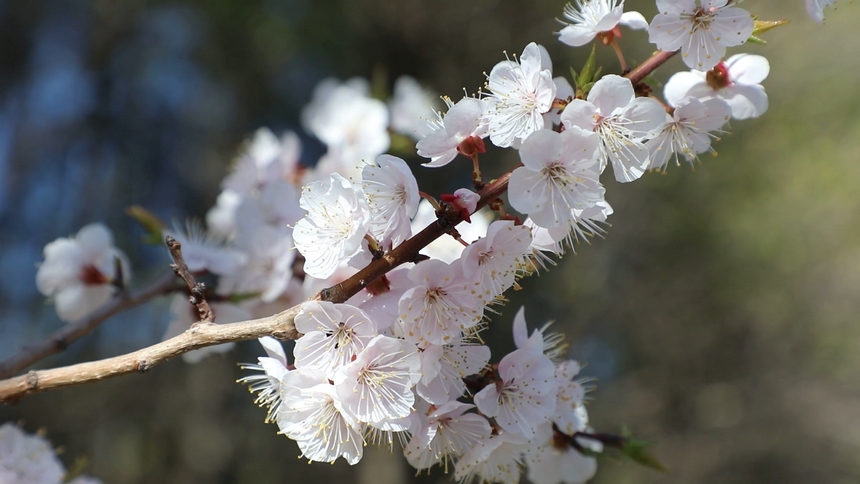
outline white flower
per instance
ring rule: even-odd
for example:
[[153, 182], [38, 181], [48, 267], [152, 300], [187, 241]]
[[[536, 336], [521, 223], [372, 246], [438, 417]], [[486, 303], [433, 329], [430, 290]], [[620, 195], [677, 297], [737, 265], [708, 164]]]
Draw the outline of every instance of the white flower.
[[289, 230], [285, 227], [279, 229], [270, 225], [258, 224], [253, 232], [246, 232], [236, 241], [240, 244], [237, 248], [243, 251], [246, 256], [241, 265], [219, 279], [216, 293], [226, 296], [240, 294], [258, 294], [263, 302], [272, 302], [284, 294], [293, 277], [292, 266], [295, 259], [295, 253], [292, 249], [293, 243]]
[[489, 126], [485, 120], [485, 114], [491, 102], [487, 99], [478, 99], [465, 97], [452, 106], [446, 97], [450, 109], [443, 117], [440, 113], [436, 129], [418, 142], [416, 146], [418, 155], [432, 160], [422, 166], [435, 167], [444, 166], [454, 159], [458, 153], [463, 153], [467, 156], [485, 149], [482, 141], [488, 134]]
[[681, 48], [683, 61], [692, 69], [708, 70], [714, 67], [725, 55], [726, 47], [736, 46], [745, 43], [752, 33], [754, 28], [753, 17], [745, 10], [727, 5], [729, 0], [657, 0], [658, 13], [649, 25], [649, 41], [664, 51], [675, 51]]
[[728, 121], [731, 115], [731, 107], [721, 99], [710, 99], [702, 102], [695, 98], [689, 97], [680, 103], [672, 116], [667, 115], [667, 120], [661, 131], [653, 138], [645, 143], [651, 154], [651, 169], [666, 169], [670, 158], [673, 154], [677, 165], [680, 165], [679, 156], [683, 156], [691, 164], [698, 159], [698, 154], [707, 151], [711, 151], [711, 131], [717, 131]]
[[302, 122], [307, 130], [322, 141], [329, 150], [317, 163], [313, 170], [307, 172], [310, 181], [324, 179], [335, 172], [351, 178], [359, 176], [363, 159], [373, 159], [387, 150], [390, 144], [390, 137], [388, 133], [389, 113], [386, 105], [382, 101], [369, 97], [369, 85], [365, 79], [354, 78], [343, 83], [330, 79], [323, 80], [315, 89], [312, 102], [302, 110]]
[[[166, 340], [182, 333], [190, 328], [193, 323], [197, 322], [199, 318], [196, 306], [189, 302], [187, 295], [183, 294], [175, 294], [171, 302], [170, 309], [171, 319], [162, 339]], [[230, 303], [210, 302], [209, 305], [216, 318], [216, 324], [227, 324], [251, 319], [250, 311]], [[187, 363], [196, 364], [209, 355], [216, 353], [223, 353], [233, 348], [236, 343], [227, 343], [218, 345], [209, 346], [181, 354], [183, 359]]]
[[258, 358], [258, 364], [240, 364], [241, 369], [258, 371], [262, 374], [254, 374], [240, 378], [237, 382], [248, 384], [250, 392], [258, 394], [254, 403], [267, 408], [267, 422], [275, 421], [276, 416], [281, 404], [281, 381], [289, 370], [286, 355], [280, 342], [272, 337], [266, 336], [258, 339], [268, 356]]
[[412, 438], [404, 449], [404, 454], [410, 465], [419, 470], [426, 469], [438, 463], [444, 465], [446, 469], [451, 460], [458, 458], [478, 443], [490, 437], [491, 429], [486, 418], [477, 414], [465, 412], [475, 406], [454, 401], [437, 406], [427, 417], [426, 422], [412, 432]]
[[324, 462], [333, 462], [339, 457], [344, 457], [352, 466], [361, 460], [365, 443], [363, 436], [363, 425], [352, 417], [349, 413], [344, 411], [335, 389], [323, 374], [313, 369], [299, 369], [285, 373], [282, 379], [281, 390], [281, 404], [275, 419], [282, 433], [297, 441], [303, 457], [311, 461]]
[[491, 224], [485, 237], [470, 244], [464, 251], [461, 258], [463, 270], [475, 282], [477, 289], [484, 292], [486, 301], [492, 301], [513, 285], [518, 274], [521, 270], [525, 255], [530, 253], [529, 247], [531, 240], [531, 234], [529, 229], [522, 225], [515, 225], [513, 221], [499, 220]]
[[[366, 80], [355, 78], [341, 84], [333, 79], [325, 79], [315, 88], [312, 101], [302, 110], [302, 122], [306, 129], [330, 148], [345, 149], [356, 154], [376, 156], [389, 148], [390, 140], [387, 130], [389, 120], [387, 108], [384, 103], [369, 96], [369, 87]], [[359, 161], [360, 157], [353, 161]]]
[[824, 8], [829, 6], [835, 4], [836, 0], [805, 0], [806, 10], [810, 17], [815, 21], [819, 23], [824, 23]]
[[50, 444], [46, 439], [38, 435], [27, 435], [17, 426], [11, 423], [5, 423], [0, 428], [0, 483], [7, 484], [58, 484], [62, 482], [65, 474], [65, 470]]
[[395, 81], [393, 95], [389, 102], [389, 107], [391, 115], [391, 128], [397, 132], [412, 137], [417, 141], [429, 134], [433, 130], [426, 120], [434, 115], [433, 105], [439, 100], [434, 94], [424, 88], [413, 78], [409, 76], [401, 76]]
[[377, 327], [361, 309], [345, 304], [336, 304], [329, 302], [310, 301], [303, 304], [295, 318], [296, 330], [304, 334], [297, 342], [294, 351], [296, 368], [310, 368], [320, 371], [328, 378], [332, 378], [337, 370], [346, 365], [370, 343], [377, 334]]
[[508, 432], [529, 438], [534, 435], [536, 427], [547, 420], [554, 413], [556, 402], [556, 383], [554, 375], [554, 366], [551, 360], [543, 354], [530, 348], [514, 350], [499, 362], [498, 373], [501, 381], [494, 385], [488, 385], [475, 395], [474, 401], [479, 410], [487, 416], [495, 417], [499, 426]]
[[675, 73], [665, 85], [664, 94], [668, 103], [676, 107], [684, 98], [691, 96], [703, 101], [716, 97], [723, 99], [730, 104], [732, 117], [736, 119], [754, 118], [764, 114], [768, 108], [768, 97], [761, 83], [769, 74], [769, 64], [766, 58], [751, 54], [737, 54], [718, 64], [711, 70], [706, 72], [695, 71]]
[[414, 343], [440, 345], [458, 341], [463, 333], [478, 324], [482, 317], [485, 302], [463, 275], [456, 261], [452, 266], [438, 260], [428, 260], [418, 264], [409, 270], [409, 278], [416, 286], [406, 291], [399, 301], [400, 320], [406, 340]]
[[519, 151], [523, 166], [514, 170], [509, 181], [509, 199], [513, 208], [528, 215], [536, 225], [547, 228], [562, 227], [569, 231], [575, 221], [572, 210], [591, 207], [603, 197], [599, 177], [600, 164], [596, 156], [600, 141], [596, 134], [574, 129], [569, 129], [560, 134], [550, 130], [542, 130], [534, 133], [524, 142]]
[[526, 46], [518, 62], [509, 60], [498, 63], [488, 75], [487, 89], [492, 93], [490, 99], [494, 102], [487, 113], [489, 117], [489, 136], [494, 145], [501, 147], [516, 146], [532, 133], [545, 127], [542, 115], [550, 110], [556, 94], [556, 87], [552, 79], [552, 66], [548, 55], [543, 47], [531, 42]]
[[411, 236], [410, 218], [414, 216], [417, 211], [420, 198], [417, 182], [408, 165], [400, 158], [385, 154], [377, 157], [374, 164], [365, 166], [362, 171], [362, 186], [372, 218], [371, 225], [371, 235], [385, 248], [398, 245]]
[[335, 173], [330, 176], [330, 185], [323, 182], [313, 182], [304, 188], [300, 201], [300, 206], [308, 211], [308, 215], [296, 224], [293, 234], [296, 247], [305, 258], [304, 271], [315, 278], [324, 279], [334, 273], [340, 263], [348, 260], [360, 250], [362, 241], [370, 228], [371, 220], [370, 212], [363, 193], [354, 189], [352, 184], [345, 178]]
[[454, 478], [463, 482], [471, 482], [477, 477], [479, 482], [488, 482], [508, 484], [516, 484], [520, 482], [523, 452], [527, 449], [527, 440], [521, 436], [502, 431], [497, 434], [481, 440], [470, 448], [457, 463]]
[[490, 350], [488, 346], [464, 343], [460, 341], [447, 345], [428, 345], [421, 349], [420, 355], [422, 372], [421, 379], [416, 386], [416, 391], [422, 398], [435, 405], [440, 405], [458, 398], [463, 395], [466, 388], [463, 378], [469, 375], [476, 374], [485, 367], [490, 357]]
[[[422, 253], [433, 259], [438, 259], [447, 263], [451, 263], [458, 259], [466, 247], [452, 237], [446, 235], [436, 239], [423, 249]], [[492, 219], [492, 212], [486, 209], [472, 214], [469, 222], [464, 221], [454, 227], [464, 241], [473, 241], [484, 235]], [[412, 221], [412, 233], [417, 233], [436, 221], [437, 217], [433, 207], [428, 200], [422, 200], [419, 204], [417, 213]], [[468, 203], [468, 198], [460, 199]]]
[[576, 0], [576, 8], [569, 2], [565, 7], [562, 15], [572, 23], [562, 22], [568, 25], [559, 32], [561, 42], [574, 47], [578, 47], [586, 44], [600, 34], [611, 32], [616, 29], [619, 23], [634, 29], [646, 29], [648, 24], [644, 17], [638, 11], [623, 13], [624, 0]]
[[564, 434], [571, 436], [576, 432], [586, 431], [588, 426], [588, 415], [584, 405], [585, 395], [591, 388], [585, 385], [589, 380], [584, 378], [576, 379], [581, 368], [578, 362], [571, 360], [567, 360], [558, 364], [555, 371], [556, 382], [558, 386], [556, 408], [554, 414], [551, 418], [552, 423]]
[[272, 182], [295, 182], [300, 168], [299, 161], [301, 150], [301, 143], [297, 135], [293, 131], [288, 131], [279, 139], [267, 128], [260, 128], [255, 133], [253, 138], [247, 143], [247, 147], [241, 152], [234, 163], [233, 170], [222, 182], [222, 188], [236, 192], [244, 195], [248, 195]]
[[[539, 428], [535, 438], [530, 441], [529, 447], [525, 454], [525, 461], [528, 467], [527, 478], [536, 484], [580, 484], [588, 481], [596, 473], [597, 463], [594, 457], [582, 455], [573, 445], [571, 436], [557, 434], [548, 423]], [[602, 448], [601, 444], [585, 439], [576, 439], [577, 445], [599, 452]]]
[[559, 333], [552, 333], [547, 331], [551, 323], [549, 322], [539, 329], [535, 329], [529, 337], [524, 314], [524, 307], [521, 307], [515, 316], [512, 327], [514, 343], [517, 348], [537, 352], [546, 355], [552, 362], [560, 359], [563, 354], [567, 349], [567, 345], [563, 343], [563, 335]]
[[193, 272], [208, 271], [214, 274], [223, 275], [231, 274], [246, 261], [246, 256], [238, 250], [228, 247], [225, 238], [218, 234], [208, 232], [198, 220], [192, 219], [186, 222], [184, 230], [175, 223], [173, 229], [164, 231], [165, 235], [171, 235], [181, 244], [182, 254], [189, 271]]
[[[117, 284], [127, 284], [130, 277], [130, 267], [126, 256], [114, 246], [111, 231], [101, 224], [91, 224], [84, 227], [72, 238], [60, 238], [46, 245], [44, 249], [45, 260], [40, 264], [36, 277], [36, 283], [39, 290], [44, 296], [53, 297], [59, 318], [68, 322], [79, 320], [107, 302], [117, 290]], [[117, 281], [121, 273], [122, 281]]]
[[599, 135], [601, 142], [599, 147], [602, 160], [601, 172], [607, 159], [611, 162], [616, 180], [620, 182], [631, 182], [641, 177], [649, 165], [649, 154], [642, 141], [651, 135], [652, 131], [661, 125], [665, 119], [665, 113], [661, 105], [655, 100], [641, 97], [637, 98], [630, 80], [616, 75], [608, 75], [598, 80], [588, 94], [587, 101], [576, 99], [569, 103], [562, 114], [561, 119], [566, 128], [576, 127]]
[[374, 426], [385, 424], [392, 430], [407, 430], [403, 427], [397, 427], [395, 420], [410, 416], [415, 398], [412, 389], [419, 379], [420, 360], [415, 345], [399, 339], [378, 335], [348, 363], [337, 371], [333, 379], [337, 394], [345, 411], [349, 412], [359, 421], [368, 423]]

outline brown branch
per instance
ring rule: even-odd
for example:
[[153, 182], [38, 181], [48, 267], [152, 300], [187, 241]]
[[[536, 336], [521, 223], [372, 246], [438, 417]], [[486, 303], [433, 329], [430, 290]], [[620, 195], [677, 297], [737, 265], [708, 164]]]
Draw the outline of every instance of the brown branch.
[[208, 322], [200, 322], [184, 333], [165, 341], [131, 353], [107, 359], [47, 370], [35, 371], [13, 378], [0, 381], [0, 403], [13, 403], [30, 394], [48, 390], [91, 382], [135, 372], [143, 373], [158, 364], [192, 350], [208, 346], [237, 341], [252, 339], [267, 335], [283, 339], [293, 339], [297, 337], [293, 320], [298, 310], [298, 306], [266, 318], [236, 323], [220, 325]]
[[215, 316], [205, 298], [205, 285], [201, 282], [197, 282], [188, 269], [181, 251], [181, 243], [168, 234], [165, 238], [165, 242], [174, 261], [170, 266], [177, 276], [183, 279], [188, 287], [190, 296], [189, 297], [190, 303], [196, 306], [198, 312], [199, 320], [205, 322], [214, 322]]
[[80, 321], [67, 324], [41, 341], [23, 346], [19, 351], [0, 363], [0, 379], [8, 378], [20, 372], [29, 366], [51, 355], [62, 352], [73, 342], [87, 335], [109, 318], [123, 311], [137, 306], [156, 297], [179, 287], [175, 285], [175, 277], [171, 272], [166, 272], [150, 285], [134, 293], [120, 293], [113, 299]]
[[631, 80], [632, 84], [635, 85], [642, 81], [646, 77], [657, 68], [677, 53], [677, 51], [665, 52], [667, 51], [659, 51], [653, 55], [648, 59], [625, 75], [624, 76]]
[[[216, 325], [210, 322], [198, 323], [181, 335], [130, 354], [88, 363], [84, 363], [61, 368], [39, 371], [32, 371], [25, 375], [0, 381], [0, 402], [12, 403], [29, 394], [61, 387], [82, 384], [134, 372], [144, 372], [156, 365], [191, 350], [223, 343], [257, 338], [268, 335], [281, 339], [295, 339], [301, 336], [295, 329], [294, 318], [300, 306], [296, 306], [281, 313], [267, 318], [224, 325]], [[456, 207], [447, 207], [436, 221], [344, 282], [323, 290], [311, 299], [344, 302], [378, 278], [405, 262], [417, 260], [421, 250], [437, 238], [451, 231], [463, 219]], [[674, 55], [676, 52], [658, 52], [625, 76], [636, 84]], [[482, 208], [495, 200], [507, 190], [510, 172], [481, 189], [478, 208]]]
[[[13, 403], [27, 395], [47, 390], [86, 383], [135, 372], [144, 372], [156, 365], [189, 351], [203, 347], [230, 342], [253, 339], [268, 335], [281, 339], [296, 339], [301, 335], [295, 330], [294, 319], [300, 304], [283, 312], [268, 318], [222, 325], [206, 322], [197, 323], [184, 333], [165, 341], [126, 355], [54, 369], [31, 371], [27, 374], [0, 381], [0, 402]], [[311, 299], [344, 302], [375, 280], [404, 262], [412, 261], [424, 247], [451, 229], [462, 220], [459, 209], [455, 207], [449, 207], [440, 214], [438, 220], [361, 271], [342, 283], [322, 291]], [[478, 209], [495, 200], [506, 191], [510, 174], [506, 174], [488, 185], [481, 193]]]

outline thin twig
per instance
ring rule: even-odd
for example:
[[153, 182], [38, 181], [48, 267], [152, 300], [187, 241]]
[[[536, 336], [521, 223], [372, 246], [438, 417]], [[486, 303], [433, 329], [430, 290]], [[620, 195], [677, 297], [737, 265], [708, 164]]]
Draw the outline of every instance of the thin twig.
[[[295, 329], [294, 318], [301, 306], [297, 305], [279, 314], [266, 318], [223, 325], [201, 322], [182, 334], [144, 349], [126, 355], [54, 369], [31, 371], [27, 374], [0, 381], [0, 403], [13, 403], [30, 394], [62, 387], [82, 384], [135, 372], [144, 372], [161, 363], [191, 350], [224, 343], [258, 338], [264, 336], [273, 336], [279, 339], [296, 339], [302, 335]], [[342, 283], [321, 291], [311, 299], [344, 302], [376, 279], [401, 264], [413, 260], [421, 250], [434, 240], [444, 234], [462, 220], [459, 209], [450, 205], [436, 221], [414, 236]], [[506, 190], [510, 173], [488, 184], [482, 192], [478, 207], [483, 207]]]
[[165, 242], [174, 261], [170, 266], [178, 277], [183, 279], [188, 287], [190, 296], [189, 297], [190, 303], [196, 306], [198, 312], [199, 320], [203, 322], [214, 322], [215, 316], [207, 302], [205, 296], [205, 284], [201, 282], [197, 282], [188, 269], [181, 251], [181, 243], [168, 234], [165, 238]]
[[171, 272], [166, 272], [150, 285], [138, 291], [131, 293], [120, 293], [113, 299], [83, 319], [66, 325], [41, 341], [23, 346], [19, 351], [0, 363], [0, 380], [16, 375], [29, 366], [51, 355], [62, 352], [73, 342], [87, 335], [109, 318], [123, 311], [137, 306], [154, 298], [179, 288], [175, 282], [175, 277]]
[[17, 377], [0, 381], [0, 403], [15, 403], [23, 397], [33, 393], [91, 382], [135, 372], [145, 372], [158, 364], [192, 350], [208, 346], [257, 338], [266, 334], [283, 339], [294, 339], [299, 335], [295, 331], [293, 319], [298, 310], [298, 306], [266, 318], [230, 324], [217, 324], [206, 322], [201, 322], [191, 329], [171, 339], [131, 353], [107, 359], [47, 370], [35, 370]]

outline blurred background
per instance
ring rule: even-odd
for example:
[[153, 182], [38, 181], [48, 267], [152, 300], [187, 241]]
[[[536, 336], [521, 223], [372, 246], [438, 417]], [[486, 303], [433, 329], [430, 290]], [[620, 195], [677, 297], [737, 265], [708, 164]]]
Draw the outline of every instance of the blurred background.
[[[742, 6], [763, 19], [789, 18], [793, 23], [763, 36], [770, 44], [742, 48], [770, 59], [770, 110], [760, 119], [732, 122], [732, 129], [692, 171], [686, 164], [623, 186], [605, 177], [608, 201], [615, 207], [607, 237], [579, 247], [551, 271], [524, 283], [487, 335], [496, 355], [511, 349], [510, 320], [523, 303], [531, 326], [554, 318], [555, 330], [566, 333], [571, 357], [586, 363], [585, 375], [598, 379], [588, 408], [596, 430], [619, 433], [625, 424], [639, 437], [654, 442], [653, 453], [671, 469], [666, 475], [621, 461], [603, 461], [594, 483], [851, 483], [860, 481], [860, 130], [860, 56], [855, 32], [860, 6], [848, 3], [827, 11], [827, 25], [814, 24], [804, 13], [801, 1], [754, 0]], [[494, 64], [534, 40], [548, 47], [558, 76], [581, 66], [589, 50], [564, 47], [554, 37], [565, 2], [504, 0], [170, 1], [0, 1], [0, 359], [63, 326], [33, 282], [44, 244], [96, 220], [107, 224], [134, 265], [133, 287], [143, 286], [167, 269], [167, 251], [140, 243], [142, 231], [123, 211], [132, 204], [143, 205], [165, 220], [204, 217], [241, 142], [259, 126], [300, 131], [299, 114], [317, 82], [326, 77], [372, 79], [377, 91], [390, 89], [395, 78], [406, 73], [441, 95], [476, 91]], [[178, 359], [138, 375], [28, 397], [15, 406], [0, 406], [0, 422], [19, 421], [30, 431], [45, 429], [67, 466], [83, 464], [86, 472], [110, 483], [177, 482], [408, 482], [414, 477], [401, 459], [371, 448], [356, 470], [343, 463], [306, 465], [294, 443], [263, 422], [265, 413], [235, 380], [243, 375], [235, 362], [253, 362], [262, 352], [257, 342], [245, 342], [230, 353], [191, 366]], [[161, 300], [111, 319], [90, 336], [36, 367], [48, 367], [121, 354], [159, 341], [167, 323], [167, 302]], [[467, 177], [454, 162], [446, 168], [419, 173], [431, 193], [466, 185]], [[630, 61], [644, 60], [652, 51], [645, 32], [624, 30], [621, 43]], [[494, 151], [488, 172], [500, 173], [516, 164], [516, 153]], [[629, 0], [626, 7], [652, 18], [657, 11], [652, 1]], [[305, 136], [303, 160], [313, 164], [324, 148]], [[604, 72], [618, 72], [612, 49], [597, 47]], [[684, 66], [676, 58], [654, 74], [660, 83]], [[420, 482], [447, 482], [451, 478], [436, 469]], [[402, 154], [415, 167], [421, 160]]]

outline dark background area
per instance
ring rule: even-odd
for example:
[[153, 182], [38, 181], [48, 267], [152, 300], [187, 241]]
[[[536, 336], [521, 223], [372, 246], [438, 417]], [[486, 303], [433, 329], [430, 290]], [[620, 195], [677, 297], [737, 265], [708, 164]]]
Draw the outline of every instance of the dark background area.
[[[593, 483], [848, 483], [860, 481], [860, 231], [860, 110], [857, 5], [843, 2], [823, 27], [806, 18], [801, 1], [755, 0], [741, 6], [764, 19], [791, 18], [792, 24], [765, 35], [768, 46], [748, 45], [741, 50], [770, 58], [770, 110], [760, 119], [737, 122], [696, 169], [675, 166], [623, 187], [606, 177], [607, 199], [615, 209], [607, 237], [579, 247], [552, 271], [525, 281], [487, 335], [496, 355], [511, 349], [510, 320], [523, 303], [532, 327], [552, 318], [571, 346], [570, 356], [588, 364], [584, 374], [598, 379], [588, 407], [595, 429], [619, 433], [623, 424], [654, 444], [653, 452], [672, 470], [666, 475], [616, 460], [603, 462]], [[397, 76], [408, 73], [441, 95], [475, 91], [494, 64], [534, 40], [550, 49], [557, 76], [581, 65], [589, 49], [570, 49], [554, 39], [564, 2], [426, 0], [99, 2], [0, 2], [0, 293], [0, 359], [63, 325], [35, 289], [35, 271], [45, 244], [96, 220], [106, 223], [134, 264], [133, 287], [145, 284], [167, 268], [167, 251], [140, 243], [142, 232], [123, 212], [128, 205], [141, 204], [166, 220], [205, 215], [242, 140], [260, 126], [300, 131], [299, 112], [321, 78], [362, 76], [389, 90]], [[253, 362], [262, 352], [257, 342], [245, 342], [229, 353], [190, 367], [179, 359], [138, 375], [28, 397], [17, 405], [0, 407], [0, 422], [21, 420], [29, 431], [44, 428], [67, 464], [86, 458], [87, 472], [108, 482], [402, 482], [413, 476], [399, 457], [370, 450], [355, 470], [343, 463], [306, 465], [293, 443], [262, 422], [265, 414], [236, 380], [243, 375], [235, 362]], [[47, 367], [121, 354], [159, 341], [167, 322], [167, 301], [158, 301], [111, 319], [89, 337], [37, 365]], [[427, 192], [452, 189], [451, 180], [464, 180], [463, 166], [454, 163], [442, 169], [418, 173]], [[630, 60], [644, 60], [653, 50], [644, 32], [625, 30], [621, 43]], [[516, 153], [493, 151], [484, 164], [490, 174], [512, 168]], [[611, 49], [598, 47], [604, 72], [618, 72]], [[313, 163], [323, 147], [305, 136], [304, 162]], [[660, 83], [684, 66], [676, 58], [654, 74]], [[656, 11], [652, 2], [627, 1], [650, 20]], [[422, 482], [448, 481], [438, 469]], [[414, 167], [421, 160], [403, 154]]]

